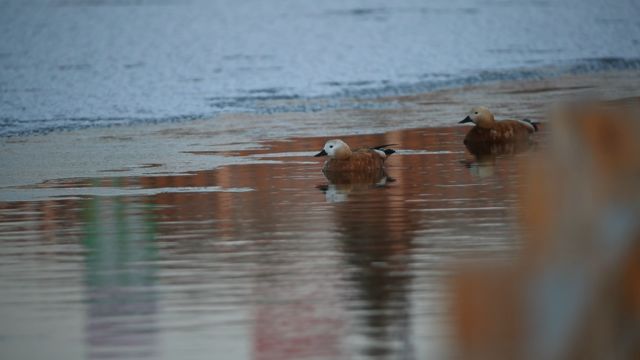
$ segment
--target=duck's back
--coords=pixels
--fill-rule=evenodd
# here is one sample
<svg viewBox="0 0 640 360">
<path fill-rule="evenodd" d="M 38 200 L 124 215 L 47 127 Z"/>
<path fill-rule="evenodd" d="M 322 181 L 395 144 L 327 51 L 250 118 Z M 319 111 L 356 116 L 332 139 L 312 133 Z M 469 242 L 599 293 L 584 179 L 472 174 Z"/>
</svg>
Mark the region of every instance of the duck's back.
<svg viewBox="0 0 640 360">
<path fill-rule="evenodd" d="M 330 159 L 325 162 L 323 169 L 326 172 L 361 172 L 365 173 L 383 170 L 385 158 L 375 150 L 367 148 L 361 148 L 353 151 L 351 155 L 348 159 L 341 160 L 337 159 Z"/>
<path fill-rule="evenodd" d="M 498 143 L 502 142 L 523 141 L 528 140 L 530 135 L 535 132 L 535 128 L 530 124 L 517 120 L 504 120 L 495 122 L 495 125 L 490 129 L 484 129 L 477 126 L 473 127 L 468 133 L 465 138 L 465 143 L 474 142 L 491 142 Z"/>
</svg>

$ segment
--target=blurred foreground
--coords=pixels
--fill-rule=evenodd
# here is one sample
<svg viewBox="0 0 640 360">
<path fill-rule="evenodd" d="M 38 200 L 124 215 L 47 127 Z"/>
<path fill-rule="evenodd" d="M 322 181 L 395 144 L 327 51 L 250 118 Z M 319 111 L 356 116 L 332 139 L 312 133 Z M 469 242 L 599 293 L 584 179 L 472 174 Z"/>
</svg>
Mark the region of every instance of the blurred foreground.
<svg viewBox="0 0 640 360">
<path fill-rule="evenodd" d="M 640 359 L 640 121 L 640 102 L 638 98 L 597 104 L 576 103 L 557 110 L 552 114 L 549 144 L 522 169 L 527 186 L 521 188 L 519 218 L 525 234 L 521 254 L 511 261 L 464 264 L 456 270 L 453 278 L 454 300 L 452 304 L 459 359 Z"/>
</svg>

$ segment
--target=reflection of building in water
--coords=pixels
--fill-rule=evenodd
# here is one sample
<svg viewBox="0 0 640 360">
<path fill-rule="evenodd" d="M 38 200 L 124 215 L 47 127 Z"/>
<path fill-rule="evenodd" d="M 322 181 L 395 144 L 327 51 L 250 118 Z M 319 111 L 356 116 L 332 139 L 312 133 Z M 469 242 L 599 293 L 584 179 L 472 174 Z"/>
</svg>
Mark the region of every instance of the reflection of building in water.
<svg viewBox="0 0 640 360">
<path fill-rule="evenodd" d="M 513 193 L 513 164 L 507 159 L 497 162 L 492 180 L 479 182 L 458 162 L 467 156 L 462 141 L 465 128 L 404 130 L 388 134 L 344 138 L 355 146 L 365 144 L 399 143 L 398 150 L 412 150 L 389 157 L 387 173 L 396 180 L 382 187 L 350 187 L 343 203 L 328 203 L 316 186 L 328 184 L 321 172 L 322 162 L 307 156 L 268 159 L 282 162 L 229 166 L 191 174 L 126 178 L 119 184 L 110 179 L 101 180 L 100 186 L 139 186 L 145 188 L 199 187 L 250 188 L 256 191 L 241 193 L 162 193 L 142 198 L 149 208 L 127 198 L 102 198 L 31 203 L 43 207 L 45 234 L 54 241 L 78 242 L 81 235 L 90 253 L 87 259 L 87 297 L 91 299 L 87 322 L 87 339 L 94 357 L 106 356 L 115 349 L 124 356 L 146 349 L 152 356 L 155 307 L 153 269 L 153 241 L 162 242 L 162 250 L 173 262 L 161 264 L 169 272 L 184 266 L 198 268 L 184 276 L 163 278 L 163 286 L 175 281 L 192 281 L 237 304 L 236 314 L 247 311 L 253 315 L 248 323 L 234 324 L 252 331 L 251 346 L 256 359 L 279 359 L 309 357 L 345 358 L 356 352 L 382 358 L 412 357 L 413 352 L 424 353 L 420 335 L 424 335 L 424 313 L 434 308 L 432 303 L 424 304 L 424 282 L 434 282 L 432 265 L 420 263 L 421 256 L 433 258 L 432 251 L 453 252 L 486 247 L 485 239 L 504 238 L 508 199 Z M 322 146 L 325 138 L 269 143 L 265 152 L 281 153 L 314 150 Z M 87 227 L 70 235 L 60 228 L 83 222 L 76 208 L 85 208 Z M 219 304 L 207 293 L 204 305 L 208 316 L 215 317 Z M 254 155 L 249 150 L 236 156 Z M 234 290 L 222 289 L 231 282 Z M 153 214 L 153 223 L 143 214 Z M 92 184 L 69 184 L 69 186 L 88 186 Z M 159 286 L 155 291 L 169 291 Z"/>
<path fill-rule="evenodd" d="M 232 239 L 251 239 L 251 244 L 246 247 L 233 249 L 239 252 L 256 252 L 253 268 L 252 317 L 252 357 L 257 360 L 291 360 L 307 358 L 338 359 L 344 358 L 342 344 L 345 328 L 345 317 L 339 302 L 337 281 L 340 277 L 332 259 L 315 258 L 314 253 L 331 253 L 332 241 L 317 241 L 316 234 L 319 229 L 328 226 L 328 219 L 309 219 L 305 208 L 321 200 L 313 186 L 306 178 L 295 173 L 308 174 L 309 164 L 301 168 L 287 164 L 269 165 L 262 164 L 232 169 L 222 169 L 216 174 L 222 187 L 240 184 L 259 190 L 233 199 L 229 207 L 219 208 L 218 215 L 226 217 L 223 223 L 228 221 L 221 233 Z M 322 177 L 318 168 L 317 175 Z"/>
<path fill-rule="evenodd" d="M 88 305 L 86 339 L 90 358 L 155 358 L 155 315 L 157 311 L 156 296 L 154 288 L 155 277 L 154 262 L 155 257 L 154 224 L 151 219 L 149 210 L 134 202 L 120 197 L 112 198 L 96 197 L 85 201 L 85 229 L 84 244 L 88 251 L 86 259 L 86 288 Z"/>
<path fill-rule="evenodd" d="M 477 185 L 468 171 L 457 164 L 467 155 L 462 140 L 464 128 L 402 131 L 385 136 L 373 135 L 344 140 L 355 144 L 400 143 L 399 149 L 437 150 L 430 154 L 410 153 L 391 157 L 387 166 L 387 173 L 397 180 L 382 188 L 365 186 L 361 189 L 348 184 L 346 202 L 330 205 L 315 186 L 327 183 L 320 170 L 323 162 L 307 164 L 310 158 L 288 159 L 281 164 L 254 164 L 226 167 L 182 177 L 151 177 L 141 179 L 145 187 L 199 186 L 246 187 L 257 190 L 249 193 L 160 194 L 153 197 L 158 217 L 169 225 L 159 224 L 159 236 L 182 239 L 171 248 L 174 253 L 225 252 L 251 257 L 257 266 L 254 271 L 253 349 L 255 357 L 261 359 L 281 359 L 311 356 L 340 358 L 354 350 L 377 358 L 412 357 L 415 349 L 420 347 L 414 329 L 421 326 L 409 312 L 413 309 L 415 271 L 410 264 L 415 245 L 415 232 L 422 230 L 432 231 L 419 236 L 421 243 L 461 237 L 478 230 L 478 240 L 468 242 L 475 244 L 485 236 L 499 237 L 506 230 L 481 227 L 483 220 L 502 224 L 508 213 L 504 203 L 513 192 L 511 177 L 515 170 L 508 159 L 495 167 L 493 181 Z M 315 257 L 313 244 L 336 244 L 344 257 L 330 268 L 344 276 L 315 273 L 318 260 L 304 264 Z M 270 143 L 270 152 L 280 153 L 320 148 L 326 139 Z M 465 243 L 440 241 L 443 247 L 464 247 Z M 304 164 L 293 164 L 294 160 L 304 160 Z"/>
<path fill-rule="evenodd" d="M 337 359 L 345 358 L 342 342 L 345 334 L 345 318 L 339 302 L 335 281 L 337 268 L 331 273 L 321 275 L 311 272 L 312 267 L 287 264 L 272 264 L 263 267 L 264 271 L 257 281 L 254 292 L 256 304 L 253 313 L 253 358 L 257 360 L 291 360 L 308 358 Z M 300 271 L 291 270 L 298 267 Z"/>
</svg>

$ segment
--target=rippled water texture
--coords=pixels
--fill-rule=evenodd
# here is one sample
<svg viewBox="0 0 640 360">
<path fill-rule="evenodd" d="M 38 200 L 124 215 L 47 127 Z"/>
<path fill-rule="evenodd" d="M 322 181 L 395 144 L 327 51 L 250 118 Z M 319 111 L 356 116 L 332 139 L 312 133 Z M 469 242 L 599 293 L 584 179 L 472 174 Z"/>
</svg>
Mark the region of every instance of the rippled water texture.
<svg viewBox="0 0 640 360">
<path fill-rule="evenodd" d="M 0 202 L 0 351 L 5 359 L 36 358 L 76 359 L 81 358 L 252 359 L 420 359 L 443 356 L 447 351 L 446 289 L 443 283 L 448 261 L 467 257 L 506 257 L 518 245 L 513 211 L 518 181 L 517 164 L 527 154 L 474 157 L 460 144 L 467 128 L 441 128 L 397 131 L 379 135 L 344 137 L 352 145 L 397 143 L 399 151 L 389 159 L 387 183 L 339 185 L 329 184 L 320 171 L 321 161 L 309 155 L 323 146 L 324 138 L 296 139 L 267 143 L 259 150 L 193 154 L 194 158 L 216 155 L 257 158 L 254 164 L 239 164 L 183 175 L 61 180 L 40 185 L 60 192 L 41 201 Z"/>
<path fill-rule="evenodd" d="M 640 9 L 636 0 L 495 1 L 441 0 L 427 2 L 420 0 L 384 1 L 355 0 L 313 1 L 277 0 L 263 1 L 151 0 L 0 0 L 0 136 L 136 122 L 152 122 L 205 117 L 231 111 L 313 111 L 330 107 L 377 106 L 360 103 L 341 104 L 342 98 L 417 93 L 442 86 L 480 83 L 489 80 L 528 78 L 575 71 L 588 72 L 611 68 L 640 68 Z M 326 95 L 330 101 L 321 106 L 305 103 L 262 108 L 262 100 L 307 98 Z M 549 65 L 557 70 L 540 71 Z"/>
</svg>

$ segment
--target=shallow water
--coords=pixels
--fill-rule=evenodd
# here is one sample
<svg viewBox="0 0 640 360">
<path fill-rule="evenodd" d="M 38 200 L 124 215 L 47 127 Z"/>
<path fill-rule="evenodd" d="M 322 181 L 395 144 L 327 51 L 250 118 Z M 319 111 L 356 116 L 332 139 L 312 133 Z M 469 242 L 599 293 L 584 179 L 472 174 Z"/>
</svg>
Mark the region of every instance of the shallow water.
<svg viewBox="0 0 640 360">
<path fill-rule="evenodd" d="M 353 0 L 320 2 L 283 0 L 270 1 L 146 0 L 0 0 L 0 136 L 119 124 L 200 118 L 228 112 L 247 111 L 269 112 L 314 111 L 330 108 L 376 107 L 375 103 L 341 102 L 344 98 L 417 93 L 444 86 L 474 84 L 491 80 L 534 78 L 569 72 L 590 72 L 605 69 L 636 69 L 640 67 L 640 9 L 636 0 L 493 1 L 443 0 L 425 2 L 420 0 L 386 1 Z M 328 97 L 324 104 L 297 102 L 276 106 L 265 105 L 264 100 L 306 99 L 317 96 Z"/>
<path fill-rule="evenodd" d="M 194 359 L 207 357 L 235 359 L 397 359 L 440 358 L 448 353 L 445 274 L 450 261 L 469 257 L 509 257 L 518 244 L 514 212 L 518 182 L 517 165 L 527 154 L 476 157 L 468 153 L 461 144 L 466 127 L 394 131 L 379 135 L 343 137 L 351 145 L 397 143 L 399 151 L 388 160 L 388 181 L 374 185 L 331 185 L 320 172 L 321 160 L 310 156 L 309 148 L 320 149 L 325 139 L 295 139 L 266 143 L 260 149 L 191 154 L 195 157 L 230 156 L 254 159 L 254 163 L 233 165 L 182 175 L 57 180 L 39 185 L 39 191 L 45 191 L 43 200 L 0 203 L 0 354 L 2 358 L 135 358 Z"/>
</svg>

